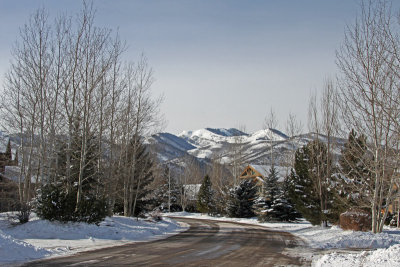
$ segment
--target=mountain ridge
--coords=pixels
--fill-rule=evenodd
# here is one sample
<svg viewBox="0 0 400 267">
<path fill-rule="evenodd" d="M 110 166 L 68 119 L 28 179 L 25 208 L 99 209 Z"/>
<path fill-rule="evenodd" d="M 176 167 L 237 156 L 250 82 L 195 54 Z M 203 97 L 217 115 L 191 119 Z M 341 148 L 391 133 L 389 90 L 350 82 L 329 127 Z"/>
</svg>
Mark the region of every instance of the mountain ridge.
<svg viewBox="0 0 400 267">
<path fill-rule="evenodd" d="M 252 133 L 246 133 L 234 128 L 202 128 L 202 129 L 183 131 L 177 135 L 166 133 L 158 133 L 147 139 L 149 144 L 156 153 L 161 162 L 175 161 L 184 156 L 192 156 L 198 160 L 207 161 L 217 158 L 223 163 L 227 164 L 231 164 L 235 153 L 239 155 L 242 162 L 249 164 L 265 165 L 267 163 L 279 166 L 285 165 L 285 158 L 296 150 L 310 141 L 316 138 L 316 133 L 311 133 L 301 134 L 293 137 L 289 137 L 284 133 L 276 129 L 265 129 L 256 131 Z M 346 140 L 339 138 L 335 138 L 340 147 L 344 144 Z M 322 135 L 317 135 L 321 141 L 326 142 L 326 136 Z M 333 151 L 336 155 L 340 154 L 340 148 Z"/>
</svg>

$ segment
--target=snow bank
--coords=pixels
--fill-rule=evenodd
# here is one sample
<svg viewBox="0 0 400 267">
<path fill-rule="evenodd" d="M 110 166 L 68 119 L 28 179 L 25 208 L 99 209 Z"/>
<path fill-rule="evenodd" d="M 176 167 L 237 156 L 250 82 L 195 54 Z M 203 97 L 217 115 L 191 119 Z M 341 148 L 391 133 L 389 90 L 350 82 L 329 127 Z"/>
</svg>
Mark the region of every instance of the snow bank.
<svg viewBox="0 0 400 267">
<path fill-rule="evenodd" d="M 174 221 L 167 218 L 157 223 L 139 219 L 119 216 L 107 217 L 99 226 L 85 223 L 62 223 L 45 221 L 35 217 L 26 224 L 13 226 L 7 221 L 7 215 L 4 213 L 0 215 L 0 264 L 20 262 L 46 257 L 72 254 L 77 252 L 124 244 L 135 241 L 147 241 L 169 236 L 180 232 L 187 229 Z"/>
<path fill-rule="evenodd" d="M 310 227 L 294 233 L 307 240 L 312 248 L 329 249 L 336 248 L 340 248 L 349 249 L 347 248 L 367 249 L 386 248 L 392 245 L 400 243 L 400 231 L 387 229 L 383 233 L 375 234 L 368 232 L 345 231 L 338 227 L 334 226 L 329 229 L 325 229 L 320 227 Z"/>
<path fill-rule="evenodd" d="M 52 251 L 37 247 L 23 241 L 15 239 L 9 235 L 5 234 L 4 232 L 0 230 L 0 264 L 2 263 L 13 262 L 17 260 L 20 261 L 30 260 L 44 257 L 50 255 Z"/>
<path fill-rule="evenodd" d="M 323 256 L 312 265 L 318 267 L 331 267 L 343 266 L 341 267 L 350 266 L 368 266 L 372 267 L 376 266 L 385 267 L 400 266 L 400 244 L 396 244 L 386 249 L 379 249 L 372 251 L 364 251 L 360 253 L 351 253 L 347 254 L 339 253 L 334 252 Z"/>
</svg>

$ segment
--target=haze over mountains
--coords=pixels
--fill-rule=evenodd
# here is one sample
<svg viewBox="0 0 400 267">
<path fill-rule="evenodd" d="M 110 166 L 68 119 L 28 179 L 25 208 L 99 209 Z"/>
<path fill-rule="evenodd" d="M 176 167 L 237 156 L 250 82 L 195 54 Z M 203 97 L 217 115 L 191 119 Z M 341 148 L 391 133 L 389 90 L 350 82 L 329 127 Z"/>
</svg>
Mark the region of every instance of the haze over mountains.
<svg viewBox="0 0 400 267">
<path fill-rule="evenodd" d="M 221 163 L 230 164 L 235 160 L 239 158 L 241 163 L 248 164 L 269 166 L 273 161 L 276 166 L 286 167 L 290 167 L 288 161 L 288 155 L 317 137 L 314 133 L 301 134 L 293 137 L 289 137 L 279 130 L 273 129 L 269 129 L 261 130 L 248 134 L 234 128 L 227 129 L 223 128 L 206 128 L 192 131 L 184 131 L 178 135 L 174 135 L 169 133 L 159 133 L 149 137 L 146 141 L 157 155 L 161 162 L 177 162 L 185 156 L 191 156 L 203 163 L 207 164 L 213 159 L 218 159 Z M 334 138 L 338 145 L 334 152 L 336 156 L 340 154 L 340 147 L 344 144 L 346 140 L 339 138 Z M 326 137 L 320 134 L 319 139 L 326 142 Z"/>
</svg>

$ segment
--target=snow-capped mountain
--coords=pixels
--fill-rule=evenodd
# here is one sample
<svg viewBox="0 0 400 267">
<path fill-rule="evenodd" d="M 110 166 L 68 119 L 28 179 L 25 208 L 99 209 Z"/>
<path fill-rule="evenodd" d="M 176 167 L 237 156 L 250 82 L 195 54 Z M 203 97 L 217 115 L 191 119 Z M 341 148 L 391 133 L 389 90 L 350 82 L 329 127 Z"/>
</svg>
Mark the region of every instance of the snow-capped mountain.
<svg viewBox="0 0 400 267">
<path fill-rule="evenodd" d="M 168 133 L 162 133 L 156 134 L 146 140 L 157 154 L 161 161 L 176 161 L 180 158 L 186 155 L 192 156 L 204 162 L 217 158 L 224 163 L 231 163 L 234 158 L 240 158 L 242 162 L 249 164 L 270 165 L 273 161 L 276 166 L 287 165 L 287 155 L 316 138 L 314 133 L 304 134 L 290 138 L 286 135 L 278 130 L 272 129 L 259 130 L 250 134 L 245 133 L 233 128 L 228 129 L 220 128 L 207 128 L 192 131 L 184 131 L 176 136 Z M 339 147 L 333 152 L 338 155 L 340 152 L 340 147 L 344 144 L 345 140 L 337 138 L 335 140 Z M 326 137 L 319 135 L 320 140 L 325 141 Z"/>
</svg>

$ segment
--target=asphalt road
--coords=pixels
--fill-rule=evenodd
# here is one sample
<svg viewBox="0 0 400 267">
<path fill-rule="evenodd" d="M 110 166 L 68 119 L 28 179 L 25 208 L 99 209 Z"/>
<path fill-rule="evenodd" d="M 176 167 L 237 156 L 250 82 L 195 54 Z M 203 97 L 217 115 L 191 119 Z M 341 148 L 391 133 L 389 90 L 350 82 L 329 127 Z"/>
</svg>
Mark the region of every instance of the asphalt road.
<svg viewBox="0 0 400 267">
<path fill-rule="evenodd" d="M 299 245 L 301 241 L 289 233 L 272 231 L 260 226 L 208 220 L 199 220 L 184 218 L 173 218 L 179 221 L 189 224 L 190 228 L 184 232 L 159 241 L 143 242 L 79 253 L 72 256 L 55 258 L 27 263 L 22 266 L 226 266 L 230 267 L 237 266 L 289 266 L 308 265 L 307 263 L 301 262 L 299 258 L 289 256 L 284 253 L 285 249 Z"/>
</svg>

